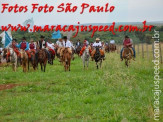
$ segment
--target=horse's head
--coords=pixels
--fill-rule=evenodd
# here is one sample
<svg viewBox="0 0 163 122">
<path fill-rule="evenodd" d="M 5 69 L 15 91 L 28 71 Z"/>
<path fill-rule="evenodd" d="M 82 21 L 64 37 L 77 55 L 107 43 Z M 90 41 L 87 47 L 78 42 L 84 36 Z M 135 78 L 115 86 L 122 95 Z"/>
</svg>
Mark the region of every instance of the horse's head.
<svg viewBox="0 0 163 122">
<path fill-rule="evenodd" d="M 89 52 L 89 48 L 87 46 L 84 53 L 86 54 L 84 55 L 88 57 L 90 55 Z"/>
<path fill-rule="evenodd" d="M 5 60 L 6 57 L 8 52 L 7 48 L 4 48 L 2 51 L 2 55 Z"/>
<path fill-rule="evenodd" d="M 68 53 L 68 48 L 65 48 L 63 52 L 66 53 Z"/>
<path fill-rule="evenodd" d="M 20 55 L 21 59 L 25 58 L 25 52 L 22 48 L 20 51 Z"/>
<path fill-rule="evenodd" d="M 96 53 L 100 53 L 100 47 L 98 45 L 96 48 Z"/>
<path fill-rule="evenodd" d="M 9 51 L 11 56 L 14 52 L 13 48 L 8 48 L 8 53 Z"/>
<path fill-rule="evenodd" d="M 124 50 L 124 58 L 129 59 L 130 59 L 131 55 L 131 52 L 129 48 L 127 47 L 125 47 Z"/>
</svg>

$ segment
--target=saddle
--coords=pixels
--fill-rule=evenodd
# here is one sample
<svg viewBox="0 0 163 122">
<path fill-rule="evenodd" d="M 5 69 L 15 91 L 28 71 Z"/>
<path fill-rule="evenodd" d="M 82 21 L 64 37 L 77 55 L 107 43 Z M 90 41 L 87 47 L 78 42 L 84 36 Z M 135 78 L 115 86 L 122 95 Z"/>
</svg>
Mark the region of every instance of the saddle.
<svg viewBox="0 0 163 122">
<path fill-rule="evenodd" d="M 130 50 L 132 57 L 134 54 L 133 49 L 129 47 L 127 48 Z M 123 49 L 122 56 L 123 57 L 125 57 L 125 51 Z"/>
</svg>

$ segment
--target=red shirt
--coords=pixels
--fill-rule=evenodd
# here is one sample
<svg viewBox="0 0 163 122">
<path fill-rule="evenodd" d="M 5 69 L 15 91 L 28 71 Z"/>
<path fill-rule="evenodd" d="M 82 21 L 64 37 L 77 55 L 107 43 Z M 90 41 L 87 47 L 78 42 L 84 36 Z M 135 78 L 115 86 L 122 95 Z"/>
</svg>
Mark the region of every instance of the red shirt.
<svg viewBox="0 0 163 122">
<path fill-rule="evenodd" d="M 130 39 L 125 39 L 123 42 L 124 47 L 127 47 L 128 45 L 128 44 L 132 43 L 131 41 Z M 132 47 L 132 44 L 130 45 L 128 46 L 130 47 Z"/>
<path fill-rule="evenodd" d="M 35 49 L 35 44 L 33 43 L 32 45 L 31 42 L 29 46 L 31 50 L 32 49 Z"/>
<path fill-rule="evenodd" d="M 20 48 L 21 49 L 25 50 L 27 46 L 26 43 L 27 42 L 22 42 Z"/>
</svg>

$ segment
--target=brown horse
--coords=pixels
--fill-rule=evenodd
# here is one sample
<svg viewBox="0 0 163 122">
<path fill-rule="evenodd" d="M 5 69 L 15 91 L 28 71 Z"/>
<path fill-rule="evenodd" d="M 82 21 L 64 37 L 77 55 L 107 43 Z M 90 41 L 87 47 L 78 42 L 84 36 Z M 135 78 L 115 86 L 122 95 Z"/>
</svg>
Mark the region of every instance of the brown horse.
<svg viewBox="0 0 163 122">
<path fill-rule="evenodd" d="M 116 48 L 116 45 L 115 44 L 111 44 L 109 45 L 109 49 L 111 52 L 115 52 Z"/>
<path fill-rule="evenodd" d="M 29 69 L 30 64 L 29 66 L 30 62 L 32 66 L 35 71 L 37 67 L 37 62 L 36 58 L 35 51 L 31 51 L 29 52 L 31 56 L 31 57 L 28 61 L 28 71 Z"/>
<path fill-rule="evenodd" d="M 24 51 L 26 50 L 21 49 L 20 51 L 21 63 L 23 68 L 23 72 L 27 72 L 28 62 L 28 56 L 26 52 Z"/>
<path fill-rule="evenodd" d="M 64 65 L 65 71 L 70 71 L 70 67 L 71 59 L 71 55 L 68 51 L 68 48 L 65 48 L 63 51 L 63 60 L 62 60 Z"/>
<path fill-rule="evenodd" d="M 108 52 L 109 54 L 110 50 L 109 45 L 107 43 L 105 46 L 105 52 Z"/>
<path fill-rule="evenodd" d="M 42 69 L 40 70 L 45 72 L 46 68 L 46 66 L 48 58 L 46 51 L 46 49 L 39 49 L 38 52 L 38 63 L 40 63 L 41 68 Z"/>
<path fill-rule="evenodd" d="M 127 47 L 126 46 L 123 50 L 122 55 L 122 59 L 125 59 L 125 64 L 128 68 L 131 58 L 132 60 L 132 54 L 131 49 L 130 49 Z"/>
</svg>

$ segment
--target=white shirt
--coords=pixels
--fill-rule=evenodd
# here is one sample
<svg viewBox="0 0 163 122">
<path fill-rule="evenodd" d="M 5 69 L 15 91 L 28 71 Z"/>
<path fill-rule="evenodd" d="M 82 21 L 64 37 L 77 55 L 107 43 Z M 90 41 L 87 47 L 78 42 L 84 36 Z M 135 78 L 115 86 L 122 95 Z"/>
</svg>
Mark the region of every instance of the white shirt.
<svg viewBox="0 0 163 122">
<path fill-rule="evenodd" d="M 93 47 L 101 46 L 100 47 L 102 46 L 101 42 L 97 42 L 99 43 L 95 42 L 93 45 Z"/>
<path fill-rule="evenodd" d="M 71 48 L 72 45 L 70 41 L 68 39 L 65 44 L 65 41 L 63 41 L 63 47 L 66 47 Z"/>
<path fill-rule="evenodd" d="M 4 48 L 0 48 L 0 51 L 4 50 L 2 49 Z"/>
<path fill-rule="evenodd" d="M 115 44 L 115 41 L 114 40 L 110 40 L 110 44 Z"/>
<path fill-rule="evenodd" d="M 60 42 L 59 39 L 56 43 L 59 47 L 63 47 L 63 42 Z"/>
<path fill-rule="evenodd" d="M 47 46 L 54 50 L 54 43 L 51 43 L 51 44 L 47 42 Z"/>
</svg>

